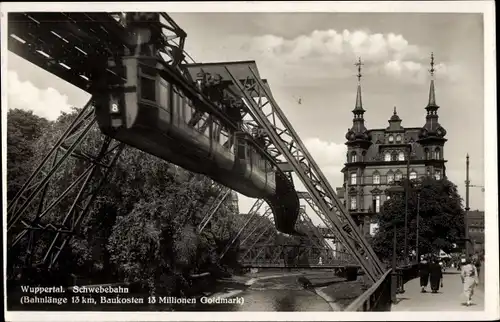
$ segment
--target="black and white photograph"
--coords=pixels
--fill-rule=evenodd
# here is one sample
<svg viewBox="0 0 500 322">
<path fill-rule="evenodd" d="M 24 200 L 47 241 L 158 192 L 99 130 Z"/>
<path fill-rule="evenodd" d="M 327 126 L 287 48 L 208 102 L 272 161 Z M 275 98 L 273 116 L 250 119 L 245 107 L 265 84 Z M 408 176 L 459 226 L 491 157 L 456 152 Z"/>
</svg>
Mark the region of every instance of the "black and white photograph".
<svg viewBox="0 0 500 322">
<path fill-rule="evenodd" d="M 7 321 L 47 321 L 320 320 L 382 319 L 369 312 L 384 312 L 383 320 L 417 320 L 428 319 L 471 320 L 499 318 L 498 205 L 494 1 L 292 2 L 272 1 L 268 2 L 44 3 L 2 3 L 2 175 L 5 315 Z"/>
</svg>

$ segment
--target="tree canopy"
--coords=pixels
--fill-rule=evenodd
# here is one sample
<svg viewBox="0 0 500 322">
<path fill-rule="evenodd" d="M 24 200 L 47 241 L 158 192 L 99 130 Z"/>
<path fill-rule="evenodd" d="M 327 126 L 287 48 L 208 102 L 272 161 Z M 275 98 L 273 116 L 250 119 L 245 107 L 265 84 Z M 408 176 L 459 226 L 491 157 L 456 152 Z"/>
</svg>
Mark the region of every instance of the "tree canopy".
<svg viewBox="0 0 500 322">
<path fill-rule="evenodd" d="M 418 228 L 419 254 L 434 253 L 441 249 L 446 252 L 452 251 L 454 243 L 462 239 L 464 235 L 464 211 L 461 198 L 458 193 L 456 185 L 446 179 L 438 180 L 431 178 L 426 178 L 419 182 L 409 182 L 407 227 L 408 247 L 408 253 L 416 249 L 417 225 L 417 202 L 418 204 Z M 403 192 L 393 194 L 392 198 L 384 203 L 377 218 L 379 226 L 376 234 L 371 242 L 375 251 L 382 259 L 391 259 L 393 248 L 394 225 L 396 225 L 397 249 L 398 257 L 404 252 L 404 244 L 405 196 Z M 404 187 L 404 181 L 401 186 Z"/>
</svg>

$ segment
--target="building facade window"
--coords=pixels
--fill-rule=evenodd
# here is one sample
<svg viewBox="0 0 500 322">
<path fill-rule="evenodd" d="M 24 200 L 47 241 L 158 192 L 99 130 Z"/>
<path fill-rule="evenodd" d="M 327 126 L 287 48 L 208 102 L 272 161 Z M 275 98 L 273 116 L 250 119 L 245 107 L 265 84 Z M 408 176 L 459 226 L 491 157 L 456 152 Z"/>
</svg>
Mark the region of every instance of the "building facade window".
<svg viewBox="0 0 500 322">
<path fill-rule="evenodd" d="M 396 161 L 398 160 L 398 156 L 397 152 L 393 152 L 391 155 L 391 161 Z"/>
<path fill-rule="evenodd" d="M 389 152 L 386 152 L 384 155 L 384 161 L 391 161 L 391 156 Z"/>
<path fill-rule="evenodd" d="M 398 160 L 400 161 L 404 161 L 405 160 L 405 156 L 404 152 L 400 151 L 402 152 L 399 152 L 398 156 Z"/>
<path fill-rule="evenodd" d="M 399 143 L 403 140 L 402 139 L 401 135 L 397 135 L 396 138 L 396 142 Z"/>
<path fill-rule="evenodd" d="M 435 179 L 437 180 L 441 180 L 441 171 L 439 170 L 435 170 L 434 175 Z"/>
<path fill-rule="evenodd" d="M 373 175 L 373 184 L 380 184 L 380 174 L 378 172 L 374 172 Z"/>
<path fill-rule="evenodd" d="M 439 159 L 437 160 L 441 159 L 441 152 L 440 148 L 436 148 L 434 152 L 434 159 Z"/>
<path fill-rule="evenodd" d="M 429 150 L 430 149 L 426 148 L 424 150 L 425 157 L 426 159 L 430 159 L 430 155 Z"/>
<path fill-rule="evenodd" d="M 398 170 L 395 174 L 395 181 L 401 181 L 402 177 L 402 173 L 399 171 Z"/>
<path fill-rule="evenodd" d="M 416 180 L 417 178 L 417 173 L 415 171 L 411 171 L 410 174 L 410 175 L 409 179 L 412 180 Z"/>
<path fill-rule="evenodd" d="M 357 162 L 357 154 L 354 150 L 352 153 L 351 151 L 351 160 L 349 161 L 353 162 Z"/>
<path fill-rule="evenodd" d="M 387 183 L 391 184 L 392 183 L 394 182 L 394 174 L 391 172 L 387 174 Z"/>
<path fill-rule="evenodd" d="M 351 196 L 350 199 L 350 208 L 351 210 L 355 210 L 357 208 L 356 197 L 357 196 Z"/>
<path fill-rule="evenodd" d="M 381 196 L 379 195 L 374 195 L 373 198 L 373 208 L 375 212 L 375 213 L 379 213 L 380 211 L 380 204 Z"/>
<path fill-rule="evenodd" d="M 356 185 L 357 183 L 357 174 L 355 173 L 351 173 L 350 176 L 350 184 L 352 185 Z"/>
<path fill-rule="evenodd" d="M 389 143 L 393 143 L 394 139 L 394 138 L 391 134 L 388 138 Z"/>
</svg>

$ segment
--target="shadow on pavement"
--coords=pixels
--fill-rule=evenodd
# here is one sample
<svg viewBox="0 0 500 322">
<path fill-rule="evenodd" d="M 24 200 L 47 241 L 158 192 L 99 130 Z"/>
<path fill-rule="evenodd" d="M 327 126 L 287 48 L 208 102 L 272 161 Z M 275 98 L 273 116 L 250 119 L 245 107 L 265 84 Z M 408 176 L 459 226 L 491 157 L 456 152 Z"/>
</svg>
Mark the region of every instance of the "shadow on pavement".
<svg viewBox="0 0 500 322">
<path fill-rule="evenodd" d="M 396 305 L 405 300 L 410 300 L 410 298 L 402 297 L 396 299 L 396 303 L 393 304 L 397 304 Z"/>
</svg>

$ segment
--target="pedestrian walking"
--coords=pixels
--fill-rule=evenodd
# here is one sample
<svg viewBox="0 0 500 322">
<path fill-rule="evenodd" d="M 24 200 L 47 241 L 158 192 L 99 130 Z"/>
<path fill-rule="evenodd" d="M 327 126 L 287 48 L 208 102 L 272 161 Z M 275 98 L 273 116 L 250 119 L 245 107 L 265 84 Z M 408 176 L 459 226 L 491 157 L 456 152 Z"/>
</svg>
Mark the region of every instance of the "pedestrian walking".
<svg viewBox="0 0 500 322">
<path fill-rule="evenodd" d="M 438 289 L 439 290 L 440 286 L 443 287 L 443 281 L 442 283 L 443 276 L 442 271 L 442 267 L 438 261 L 437 259 L 433 258 L 429 266 L 429 277 L 431 289 L 432 293 L 437 293 Z"/>
<path fill-rule="evenodd" d="M 426 292 L 426 288 L 429 281 L 429 264 L 426 258 L 427 257 L 422 257 L 421 261 L 419 265 L 419 274 L 420 280 L 421 292 L 424 293 Z"/>
<path fill-rule="evenodd" d="M 479 279 L 481 267 L 481 263 L 479 258 L 478 257 L 475 261 L 474 265 L 476 268 L 477 272 L 477 276 Z"/>
<path fill-rule="evenodd" d="M 466 259 L 464 265 L 462 265 L 461 274 L 461 279 L 463 284 L 463 288 L 464 294 L 467 300 L 466 305 L 469 306 L 471 305 L 472 298 L 474 291 L 475 286 L 479 284 L 478 276 L 476 267 L 472 264 L 470 259 Z"/>
</svg>

